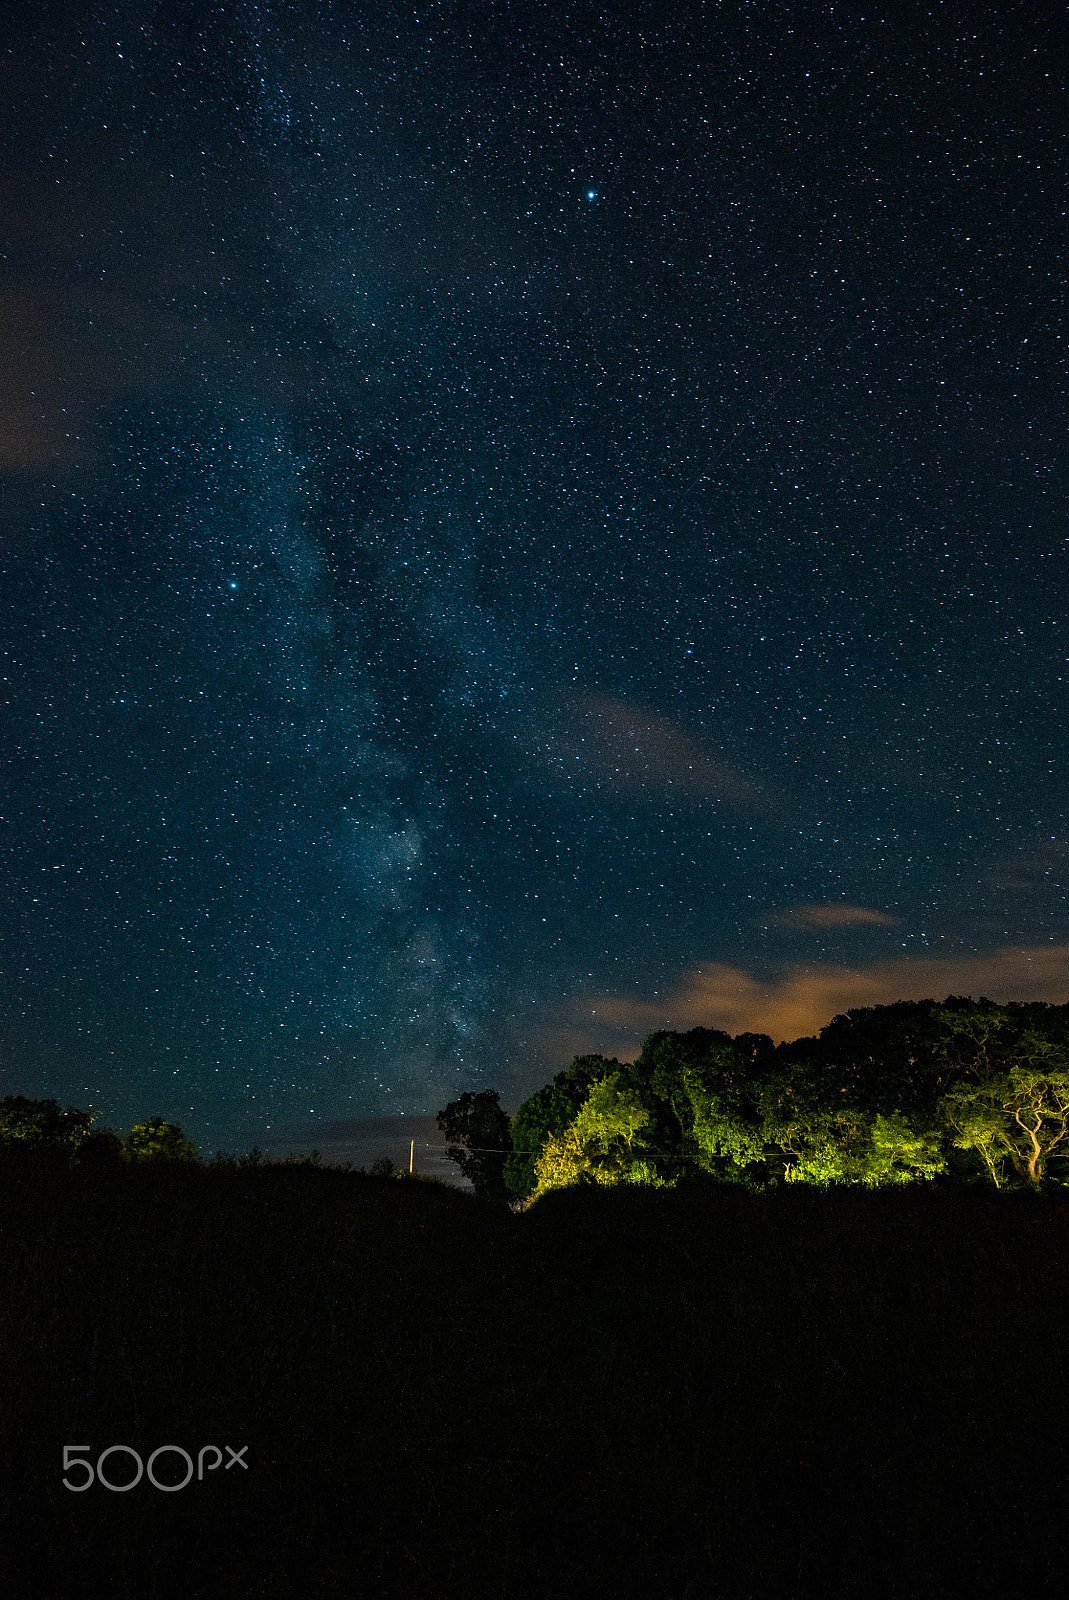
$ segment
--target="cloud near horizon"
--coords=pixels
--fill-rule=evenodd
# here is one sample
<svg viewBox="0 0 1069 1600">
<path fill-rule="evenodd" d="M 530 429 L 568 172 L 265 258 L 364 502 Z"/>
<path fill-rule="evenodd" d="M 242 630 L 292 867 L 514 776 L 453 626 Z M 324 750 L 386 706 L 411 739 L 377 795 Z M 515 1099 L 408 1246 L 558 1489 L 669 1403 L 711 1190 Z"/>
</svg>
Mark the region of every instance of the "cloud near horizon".
<svg viewBox="0 0 1069 1600">
<path fill-rule="evenodd" d="M 573 1011 L 574 1051 L 633 1052 L 643 1037 L 660 1029 L 684 1030 L 698 1026 L 718 1028 L 731 1033 L 764 1032 L 778 1042 L 815 1034 L 836 1015 L 855 1008 L 887 1004 L 899 1000 L 944 999 L 948 994 L 987 996 L 993 1000 L 1069 1002 L 1069 944 L 1003 948 L 981 954 L 891 958 L 862 968 L 835 965 L 789 964 L 776 977 L 759 978 L 744 969 L 716 962 L 687 972 L 672 990 L 650 1001 L 615 995 L 597 997 Z"/>
</svg>

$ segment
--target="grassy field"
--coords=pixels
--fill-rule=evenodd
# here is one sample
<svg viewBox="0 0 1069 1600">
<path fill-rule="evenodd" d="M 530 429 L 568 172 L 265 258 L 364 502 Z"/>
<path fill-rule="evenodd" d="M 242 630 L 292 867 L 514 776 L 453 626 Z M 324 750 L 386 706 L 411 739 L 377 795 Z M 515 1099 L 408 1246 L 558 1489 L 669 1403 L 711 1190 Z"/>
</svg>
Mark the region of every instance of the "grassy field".
<svg viewBox="0 0 1069 1600">
<path fill-rule="evenodd" d="M 756 1195 L 726 1188 L 558 1192 L 515 1218 L 441 1186 L 301 1167 L 76 1169 L 7 1149 L 0 1161 L 0 1398 L 3 1592 L 14 1597 L 431 1597 L 508 1600 L 916 1594 L 1064 1593 L 1069 1476 L 1069 1202 L 971 1192 L 828 1193 L 795 1189 Z M 248 1468 L 220 1468 L 171 1495 L 142 1482 L 127 1493 L 63 1488 L 63 1445 L 136 1447 L 247 1446 Z M 104 1470 L 125 1482 L 130 1466 L 114 1456 Z M 156 1471 L 174 1483 L 177 1458 Z"/>
</svg>

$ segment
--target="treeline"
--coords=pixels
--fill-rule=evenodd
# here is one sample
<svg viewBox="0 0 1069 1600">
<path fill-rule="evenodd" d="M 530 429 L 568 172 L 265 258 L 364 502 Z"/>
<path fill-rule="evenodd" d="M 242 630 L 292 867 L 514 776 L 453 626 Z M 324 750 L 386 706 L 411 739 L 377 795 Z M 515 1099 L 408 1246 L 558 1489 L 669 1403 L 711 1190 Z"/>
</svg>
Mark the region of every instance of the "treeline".
<svg viewBox="0 0 1069 1600">
<path fill-rule="evenodd" d="M 156 1116 L 134 1126 L 125 1137 L 104 1126 L 94 1127 L 94 1113 L 70 1107 L 64 1109 L 53 1099 L 34 1100 L 19 1096 L 8 1096 L 0 1101 L 0 1145 L 14 1143 L 22 1146 L 64 1151 L 79 1160 L 92 1161 L 135 1162 L 160 1159 L 193 1162 L 198 1160 L 196 1148 L 185 1136 L 178 1125 Z"/>
<path fill-rule="evenodd" d="M 450 1144 L 448 1153 L 485 1199 L 527 1203 L 554 1189 L 585 1184 L 672 1187 L 687 1179 L 759 1188 L 786 1183 L 878 1187 L 932 1181 L 1031 1189 L 1069 1184 L 1069 1005 L 996 1003 L 951 997 L 852 1010 L 835 1018 L 817 1036 L 775 1046 L 767 1035 L 703 1029 L 652 1033 L 631 1064 L 599 1055 L 581 1055 L 508 1117 L 495 1090 L 464 1094 L 437 1115 Z M 63 1150 L 77 1161 L 198 1161 L 197 1151 L 177 1125 L 157 1116 L 135 1125 L 125 1137 L 93 1123 L 93 1113 L 11 1095 L 0 1101 L 0 1146 L 12 1143 Z M 260 1164 L 260 1151 L 252 1151 L 239 1164 Z M 384 1161 L 372 1175 L 398 1175 Z"/>
<path fill-rule="evenodd" d="M 485 1198 L 528 1202 L 551 1190 L 580 1184 L 668 1186 L 696 1179 L 758 1188 L 781 1183 L 878 1187 L 930 1181 L 986 1183 L 1000 1189 L 1069 1184 L 1069 1005 L 1007 1004 L 950 996 L 944 1001 L 903 1002 L 846 1012 L 814 1036 L 775 1046 L 765 1034 L 731 1035 L 708 1028 L 651 1034 L 633 1064 L 597 1055 L 581 1055 L 508 1117 L 495 1090 L 466 1094 L 439 1113 L 438 1124 L 452 1142 L 449 1153 Z"/>
<path fill-rule="evenodd" d="M 268 1157 L 256 1146 L 241 1156 L 218 1150 L 210 1162 L 202 1162 L 195 1147 L 179 1126 L 157 1115 L 135 1125 L 125 1137 L 105 1126 L 94 1126 L 94 1113 L 72 1107 L 62 1108 L 56 1100 L 10 1096 L 0 1100 L 0 1148 L 14 1146 L 68 1156 L 76 1164 L 115 1164 L 154 1161 L 176 1162 L 221 1168 L 322 1169 L 325 1165 L 318 1149 L 305 1156 Z M 408 1176 L 388 1158 L 376 1161 L 369 1170 L 354 1169 L 352 1161 L 333 1165 L 336 1170 L 379 1178 L 400 1178 Z M 440 1180 L 417 1176 L 420 1183 L 436 1183 Z"/>
</svg>

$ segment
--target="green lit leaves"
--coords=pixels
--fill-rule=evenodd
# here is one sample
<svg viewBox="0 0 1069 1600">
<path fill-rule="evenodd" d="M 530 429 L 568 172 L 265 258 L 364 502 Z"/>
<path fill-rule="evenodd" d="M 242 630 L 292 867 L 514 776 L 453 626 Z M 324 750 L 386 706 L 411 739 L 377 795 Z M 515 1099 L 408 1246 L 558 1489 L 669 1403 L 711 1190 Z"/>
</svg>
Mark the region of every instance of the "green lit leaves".
<svg viewBox="0 0 1069 1600">
<path fill-rule="evenodd" d="M 974 1067 L 975 1077 L 962 1081 L 940 1099 L 940 1110 L 958 1148 L 975 1150 L 979 1155 L 991 1180 L 1000 1188 L 1015 1182 L 1038 1186 L 1050 1177 L 1050 1162 L 1058 1163 L 1069 1157 L 1069 1055 L 1064 1046 L 1032 1032 L 1022 1033 L 1011 1054 L 993 1068 L 986 1049 Z"/>
<path fill-rule="evenodd" d="M 586 1182 L 608 1185 L 623 1183 L 663 1186 L 669 1181 L 658 1174 L 655 1163 L 639 1154 L 645 1144 L 642 1136 L 651 1121 L 651 1113 L 626 1072 L 617 1071 L 593 1084 L 574 1121 L 561 1133 L 549 1136 L 535 1167 L 536 1195 L 551 1189 Z"/>
<path fill-rule="evenodd" d="M 157 1116 L 133 1127 L 122 1143 L 123 1157 L 129 1161 L 164 1160 L 194 1162 L 198 1160 L 196 1148 L 185 1136 L 179 1126 Z"/>
</svg>

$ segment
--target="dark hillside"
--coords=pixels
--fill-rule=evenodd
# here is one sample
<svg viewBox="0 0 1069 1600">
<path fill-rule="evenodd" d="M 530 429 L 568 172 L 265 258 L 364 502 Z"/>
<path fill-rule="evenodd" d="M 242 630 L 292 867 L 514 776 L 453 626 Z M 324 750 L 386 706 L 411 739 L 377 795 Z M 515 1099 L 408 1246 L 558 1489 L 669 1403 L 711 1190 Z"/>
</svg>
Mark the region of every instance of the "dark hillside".
<svg viewBox="0 0 1069 1600">
<path fill-rule="evenodd" d="M 90 1171 L 5 1149 L 0 1167 L 3 1482 L 5 1592 L 18 1596 L 405 1596 L 508 1600 L 621 1596 L 836 1596 L 988 1592 L 1015 1573 L 1032 1594 L 1060 1593 L 1069 1431 L 1069 1204 L 1066 1200 L 918 1188 L 872 1193 L 794 1188 L 756 1195 L 730 1187 L 557 1191 L 517 1218 L 441 1187 L 305 1168 L 209 1169 L 162 1164 Z M 63 1489 L 62 1446 L 128 1444 L 147 1458 L 158 1444 L 248 1446 L 249 1469 L 218 1470 L 170 1495 L 141 1482 L 127 1494 Z M 120 1455 L 104 1466 L 116 1482 L 130 1470 Z"/>
</svg>

